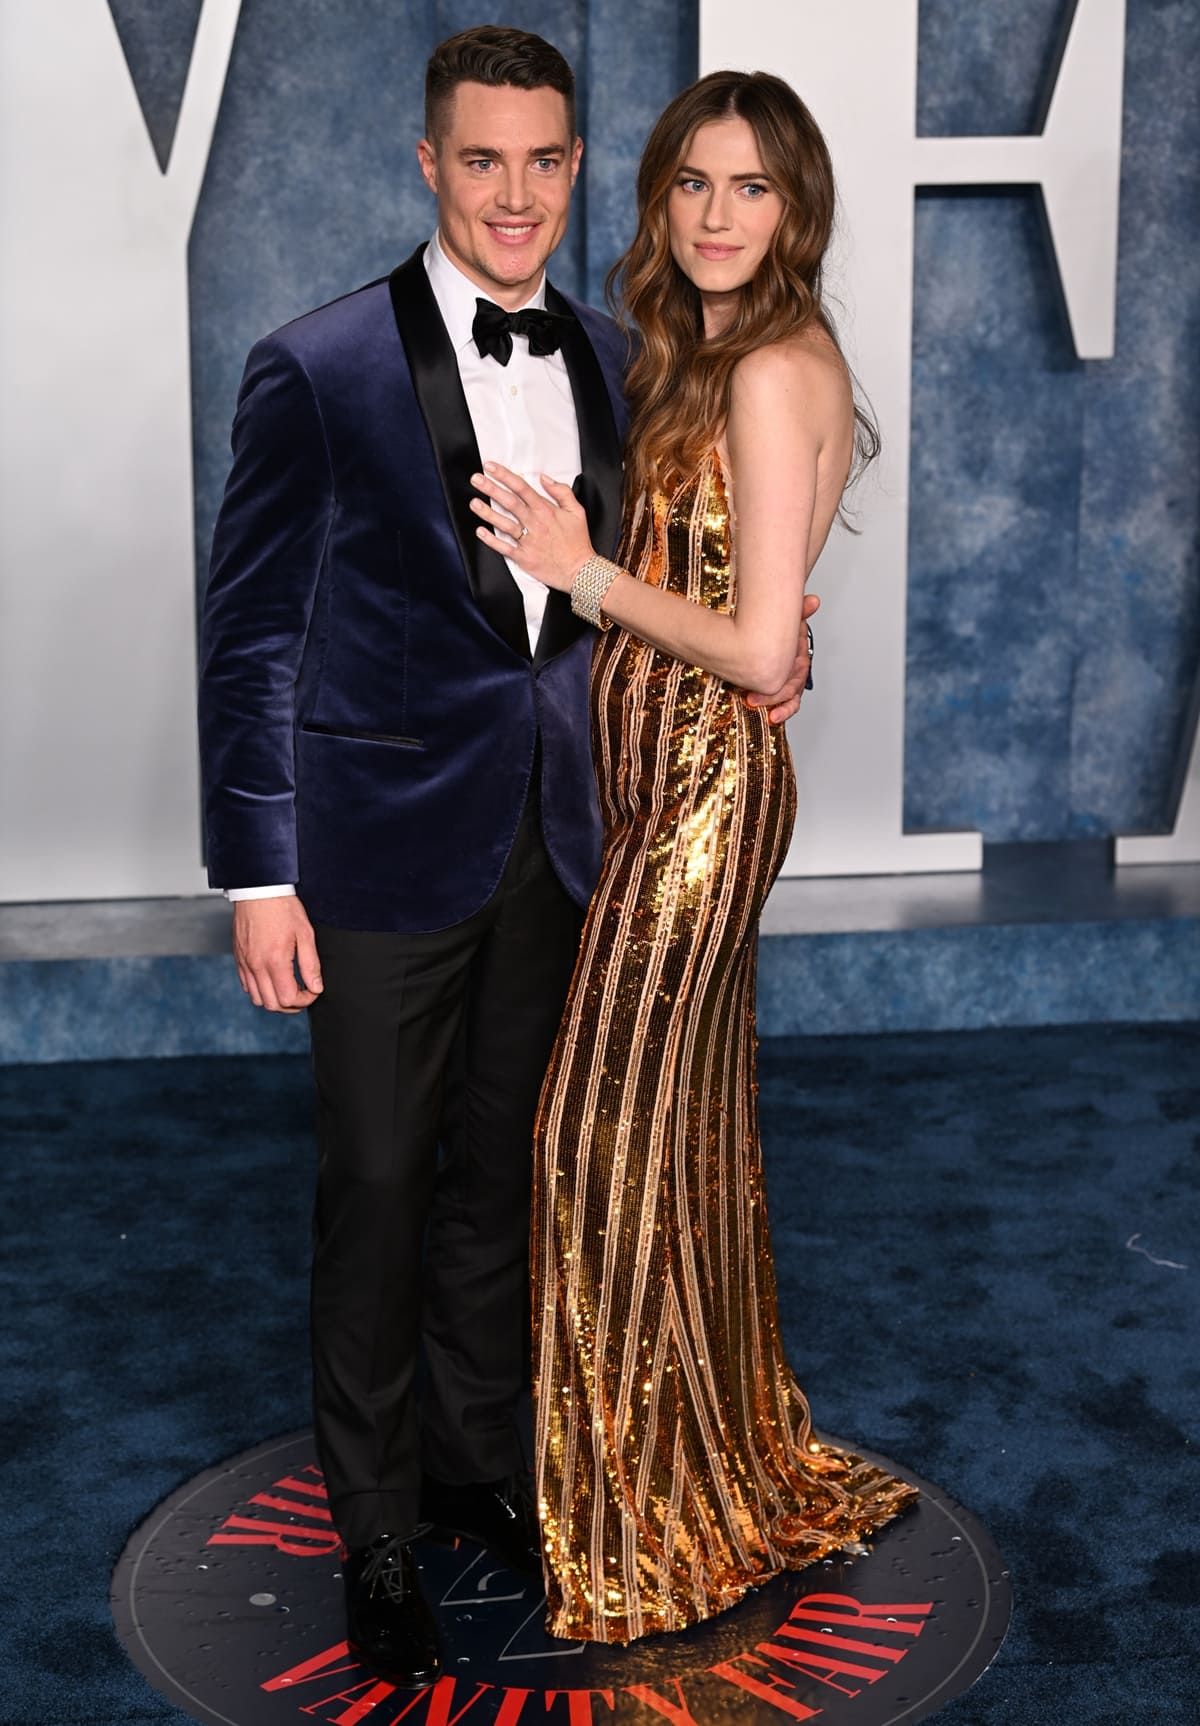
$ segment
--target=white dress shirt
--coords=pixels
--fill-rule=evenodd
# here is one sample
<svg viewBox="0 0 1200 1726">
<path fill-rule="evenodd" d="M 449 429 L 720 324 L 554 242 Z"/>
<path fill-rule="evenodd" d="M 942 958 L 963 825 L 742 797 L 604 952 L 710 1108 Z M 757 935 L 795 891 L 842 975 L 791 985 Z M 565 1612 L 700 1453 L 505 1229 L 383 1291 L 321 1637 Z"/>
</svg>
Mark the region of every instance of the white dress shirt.
<svg viewBox="0 0 1200 1726">
<path fill-rule="evenodd" d="M 436 233 L 423 258 L 429 279 L 454 350 L 482 461 L 497 460 L 542 492 L 541 473 L 571 485 L 581 470 L 579 436 L 570 382 L 561 350 L 545 357 L 530 355 L 527 337 L 515 335 L 509 364 L 479 354 L 471 333 L 478 298 L 490 298 L 449 260 Z M 531 654 L 535 650 L 549 590 L 509 559 L 505 560 L 522 596 Z M 545 309 L 545 276 L 534 293 L 519 309 Z"/>
<path fill-rule="evenodd" d="M 530 355 L 527 337 L 514 334 L 512 355 L 507 366 L 477 351 L 471 332 L 478 298 L 490 298 L 449 259 L 436 232 L 424 255 L 425 269 L 454 351 L 482 461 L 497 460 L 542 492 L 541 473 L 571 485 L 580 471 L 580 441 L 570 381 L 561 351 L 542 357 Z M 531 654 L 535 651 L 546 604 L 548 589 L 507 558 L 507 565 L 521 593 Z M 292 884 L 226 890 L 231 901 L 294 894 Z M 533 294 L 519 309 L 545 306 L 545 276 Z"/>
</svg>

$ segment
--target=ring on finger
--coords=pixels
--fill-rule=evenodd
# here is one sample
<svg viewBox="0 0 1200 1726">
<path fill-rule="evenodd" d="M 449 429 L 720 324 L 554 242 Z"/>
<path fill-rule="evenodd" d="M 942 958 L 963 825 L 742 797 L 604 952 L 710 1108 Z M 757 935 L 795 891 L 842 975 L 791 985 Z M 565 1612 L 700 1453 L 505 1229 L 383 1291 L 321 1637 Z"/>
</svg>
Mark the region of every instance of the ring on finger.
<svg viewBox="0 0 1200 1726">
<path fill-rule="evenodd" d="M 528 535 L 529 531 L 528 524 L 522 524 L 519 539 L 523 540 Z"/>
</svg>

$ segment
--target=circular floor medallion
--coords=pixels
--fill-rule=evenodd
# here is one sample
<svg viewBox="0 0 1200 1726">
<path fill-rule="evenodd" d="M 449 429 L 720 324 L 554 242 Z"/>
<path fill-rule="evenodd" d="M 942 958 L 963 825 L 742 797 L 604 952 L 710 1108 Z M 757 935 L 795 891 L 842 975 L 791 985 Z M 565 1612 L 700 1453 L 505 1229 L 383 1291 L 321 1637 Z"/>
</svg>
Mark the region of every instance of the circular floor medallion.
<svg viewBox="0 0 1200 1726">
<path fill-rule="evenodd" d="M 257 1445 L 172 1493 L 131 1537 L 113 1573 L 113 1610 L 118 1631 L 134 1663 L 163 1695 L 206 1726 L 535 1726 L 782 1726 L 815 1719 L 823 1726 L 897 1726 L 924 1718 L 972 1684 L 997 1654 L 1012 1610 L 1008 1572 L 988 1535 L 970 1514 L 923 1480 L 919 1505 L 880 1533 L 867 1557 L 841 1557 L 774 1579 L 733 1610 L 679 1635 L 650 1638 L 623 1649 L 557 1642 L 544 1636 L 541 1590 L 500 1568 L 474 1546 L 419 1548 L 423 1586 L 441 1624 L 446 1674 L 435 1688 L 413 1696 L 376 1679 L 348 1655 L 343 1637 L 338 1549 L 309 1432 Z M 837 1439 L 898 1475 L 896 1464 Z"/>
</svg>

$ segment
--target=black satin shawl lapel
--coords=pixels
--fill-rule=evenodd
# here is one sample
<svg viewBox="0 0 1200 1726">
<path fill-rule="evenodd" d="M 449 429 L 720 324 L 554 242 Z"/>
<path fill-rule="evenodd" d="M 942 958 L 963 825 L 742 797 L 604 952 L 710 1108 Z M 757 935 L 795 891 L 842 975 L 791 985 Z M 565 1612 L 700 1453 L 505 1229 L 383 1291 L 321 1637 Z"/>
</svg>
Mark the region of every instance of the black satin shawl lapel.
<svg viewBox="0 0 1200 1726">
<path fill-rule="evenodd" d="M 468 506 L 475 495 L 469 477 L 481 468 L 480 455 L 453 348 L 443 322 L 423 263 L 424 245 L 390 275 L 389 288 L 395 320 L 408 361 L 414 389 L 434 453 L 448 512 L 476 602 L 496 633 L 522 658 L 529 660 L 530 650 L 522 597 L 504 559 L 476 537 L 477 519 Z"/>
<path fill-rule="evenodd" d="M 561 345 L 576 409 L 582 470 L 574 489 L 585 510 L 593 545 L 600 555 L 612 556 L 620 529 L 623 478 L 621 444 L 601 366 L 584 328 L 565 298 L 547 282 L 545 307 L 567 320 Z M 586 626 L 572 612 L 567 594 L 553 590 L 548 597 L 534 662 L 540 666 L 568 646 Z"/>
</svg>

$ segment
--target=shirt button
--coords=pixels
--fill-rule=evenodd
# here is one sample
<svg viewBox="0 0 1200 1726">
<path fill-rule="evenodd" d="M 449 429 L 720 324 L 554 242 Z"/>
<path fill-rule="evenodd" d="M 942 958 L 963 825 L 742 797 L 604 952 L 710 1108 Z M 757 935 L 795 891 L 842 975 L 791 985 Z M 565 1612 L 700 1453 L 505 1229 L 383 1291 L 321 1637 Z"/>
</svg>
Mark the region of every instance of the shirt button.
<svg viewBox="0 0 1200 1726">
<path fill-rule="evenodd" d="M 515 384 L 510 384 L 509 389 L 510 396 L 516 397 L 519 393 L 518 388 Z"/>
</svg>

